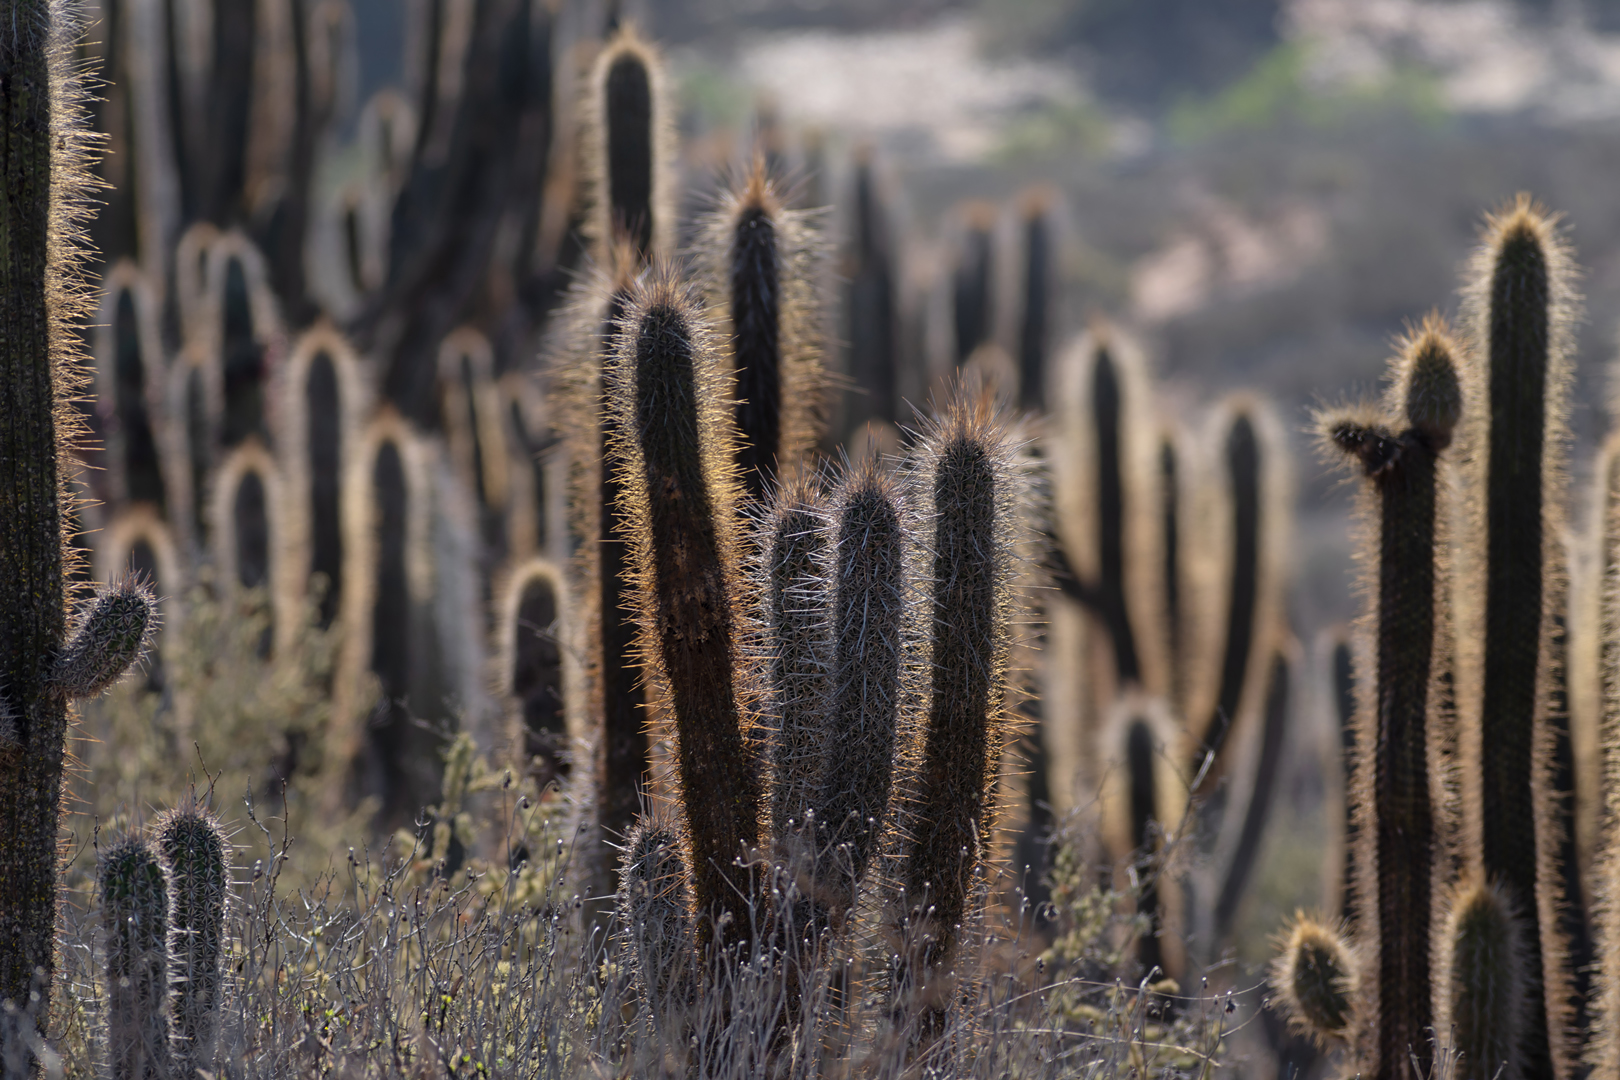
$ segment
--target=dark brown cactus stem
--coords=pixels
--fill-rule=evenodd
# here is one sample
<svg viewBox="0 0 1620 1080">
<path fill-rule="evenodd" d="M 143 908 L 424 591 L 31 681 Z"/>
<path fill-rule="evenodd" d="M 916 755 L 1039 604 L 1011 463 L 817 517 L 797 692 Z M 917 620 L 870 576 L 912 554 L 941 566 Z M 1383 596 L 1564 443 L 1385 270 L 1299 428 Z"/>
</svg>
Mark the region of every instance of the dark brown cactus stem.
<svg viewBox="0 0 1620 1080">
<path fill-rule="evenodd" d="M 1375 636 L 1376 676 L 1359 704 L 1357 744 L 1362 756 L 1356 771 L 1355 816 L 1362 849 L 1356 860 L 1362 908 L 1358 934 L 1370 953 L 1358 1015 L 1358 1065 L 1364 1075 L 1382 1080 L 1415 1080 L 1428 1075 L 1433 1057 L 1430 947 L 1436 860 L 1440 857 L 1433 794 L 1430 789 L 1430 756 L 1437 748 L 1430 732 L 1437 641 L 1443 638 L 1444 573 L 1440 570 L 1438 456 L 1449 444 L 1463 405 L 1453 346 L 1442 326 L 1431 321 L 1406 345 L 1397 370 L 1400 426 L 1354 416 L 1328 416 L 1323 432 L 1335 447 L 1358 462 L 1369 482 L 1367 511 L 1376 523 L 1376 574 L 1371 628 Z"/>
<path fill-rule="evenodd" d="M 1567 945 L 1554 913 L 1567 902 L 1555 859 L 1560 843 L 1553 755 L 1563 721 L 1553 716 L 1554 612 L 1561 610 L 1564 590 L 1559 533 L 1562 527 L 1561 493 L 1551 484 L 1560 478 L 1568 387 L 1569 324 L 1574 303 L 1567 252 L 1549 216 L 1522 194 L 1511 208 L 1490 219 L 1475 265 L 1471 304 L 1476 339 L 1481 342 L 1488 427 L 1479 453 L 1484 494 L 1483 608 L 1477 730 L 1465 733 L 1465 748 L 1477 755 L 1477 785 L 1466 817 L 1476 822 L 1484 875 L 1501 886 L 1530 923 L 1526 936 L 1527 962 L 1533 974 L 1524 1044 L 1524 1075 L 1537 1078 L 1566 1074 L 1573 1064 L 1564 1034 L 1572 992 Z"/>
<path fill-rule="evenodd" d="M 846 395 L 845 431 L 857 430 L 870 420 L 897 421 L 898 390 L 895 357 L 898 336 L 896 326 L 898 304 L 890 227 L 869 148 L 860 150 L 855 163 L 853 232 L 845 298 L 846 371 L 861 393 Z"/>
<path fill-rule="evenodd" d="M 972 203 L 963 210 L 964 226 L 960 251 L 952 280 L 953 317 L 955 336 L 955 364 L 962 366 L 978 347 L 991 339 L 993 327 L 994 299 L 994 207 L 983 203 Z"/>
<path fill-rule="evenodd" d="M 0 750 L 0 923 L 0 1003 L 10 1002 L 43 1031 L 50 1008 L 58 895 L 60 811 L 68 701 L 55 689 L 55 665 L 66 627 L 64 517 L 67 452 L 77 432 L 77 412 L 69 403 L 81 388 L 74 323 L 83 313 L 77 279 L 76 230 L 84 216 L 84 144 L 72 71 L 73 9 L 49 0 L 16 0 L 0 24 L 0 169 L 7 197 L 0 201 L 0 683 L 13 715 L 17 741 Z M 0 1045 L 0 1060 L 7 1060 L 17 1048 Z"/>
<path fill-rule="evenodd" d="M 907 557 L 912 545 L 911 529 L 897 486 L 871 458 L 846 474 L 833 499 L 833 652 L 828 691 L 826 738 L 816 808 L 818 819 L 818 895 L 834 933 L 844 928 L 857 901 L 859 888 L 886 832 L 895 772 L 904 654 L 909 641 Z"/>
<path fill-rule="evenodd" d="M 1052 267 L 1053 249 L 1050 198 L 1045 191 L 1035 191 L 1025 198 L 1023 227 L 1025 259 L 1022 306 L 1019 325 L 1018 356 L 1020 404 L 1024 410 L 1037 411 L 1045 409 L 1046 371 L 1053 297 Z"/>
<path fill-rule="evenodd" d="M 915 792 L 911 795 L 905 829 L 910 839 L 902 874 L 902 969 L 897 987 L 897 1020 L 910 1013 L 914 1044 L 929 1043 L 942 1032 L 951 1000 L 950 970 L 991 849 L 993 797 L 1005 726 L 1006 667 L 1010 648 L 1015 487 L 1008 436 L 986 402 L 956 398 L 924 436 L 915 463 L 917 488 L 933 523 L 928 545 L 932 593 L 928 624 L 930 667 L 929 696 Z"/>
<path fill-rule="evenodd" d="M 617 463 L 632 535 L 643 651 L 674 717 L 676 771 L 685 818 L 699 943 L 746 947 L 756 931 L 758 888 L 749 864 L 759 849 L 763 798 L 748 734 L 752 721 L 743 704 L 749 676 L 741 643 L 743 617 L 738 588 L 737 487 L 728 470 L 734 441 L 722 410 L 721 374 L 695 301 L 670 268 L 656 267 L 631 295 L 607 381 L 614 401 L 613 460 Z"/>
<path fill-rule="evenodd" d="M 759 548 L 763 582 L 769 721 L 773 734 L 770 795 L 770 831 L 778 843 L 797 849 L 794 838 L 807 822 L 807 812 L 813 805 L 827 739 L 825 682 L 829 660 L 829 606 L 825 567 L 829 539 L 825 526 L 825 513 L 815 481 L 800 473 L 778 491 L 762 527 Z M 782 851 L 782 858 L 792 861 L 795 851 Z"/>
</svg>

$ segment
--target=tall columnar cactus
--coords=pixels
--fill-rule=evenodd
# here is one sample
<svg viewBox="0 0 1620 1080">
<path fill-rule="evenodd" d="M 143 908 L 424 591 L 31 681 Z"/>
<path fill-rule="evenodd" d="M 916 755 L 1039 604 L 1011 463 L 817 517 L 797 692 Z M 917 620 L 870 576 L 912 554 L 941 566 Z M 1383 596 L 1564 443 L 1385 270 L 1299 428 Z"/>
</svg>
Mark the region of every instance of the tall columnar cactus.
<svg viewBox="0 0 1620 1080">
<path fill-rule="evenodd" d="M 1431 922 L 1440 845 L 1431 775 L 1439 749 L 1440 681 L 1445 675 L 1447 573 L 1442 542 L 1445 488 L 1439 465 L 1462 415 L 1464 399 L 1456 348 L 1443 324 L 1432 318 L 1404 345 L 1394 367 L 1389 408 L 1373 412 L 1330 414 L 1322 418 L 1322 432 L 1331 445 L 1359 465 L 1366 477 L 1361 508 L 1369 523 L 1368 594 L 1372 604 L 1363 629 L 1374 636 L 1375 673 L 1358 700 L 1354 802 L 1357 843 L 1358 939 L 1365 943 L 1368 964 L 1355 1005 L 1355 1056 L 1363 1075 L 1389 1080 L 1426 1076 L 1432 1059 Z"/>
<path fill-rule="evenodd" d="M 827 740 L 827 696 L 825 682 L 831 657 L 826 562 L 829 540 L 818 482 L 803 472 L 795 474 L 775 492 L 757 542 L 763 610 L 762 616 L 767 668 L 766 722 L 772 733 L 772 749 L 769 820 L 772 836 L 793 850 L 780 853 L 788 862 L 797 857 L 800 835 L 814 802 Z"/>
<path fill-rule="evenodd" d="M 1613 431 L 1603 443 L 1594 479 L 1598 488 L 1596 529 L 1598 544 L 1595 572 L 1599 577 L 1595 604 L 1597 625 L 1591 629 L 1597 654 L 1597 730 L 1600 759 L 1600 797 L 1595 816 L 1601 821 L 1596 879 L 1598 927 L 1598 991 L 1594 1009 L 1596 1036 L 1587 1053 L 1597 1075 L 1615 1075 L 1620 1069 L 1620 431 Z"/>
<path fill-rule="evenodd" d="M 1437 1028 L 1451 1048 L 1462 1054 L 1455 1071 L 1466 1080 L 1490 1080 L 1523 1076 L 1523 1033 L 1528 1025 L 1527 1004 L 1533 974 L 1526 964 L 1525 922 L 1504 890 L 1473 877 L 1460 881 L 1446 901 L 1437 958 L 1442 967 L 1443 979 L 1437 1005 Z"/>
<path fill-rule="evenodd" d="M 847 252 L 841 268 L 847 281 L 844 302 L 844 339 L 847 343 L 846 372 L 862 393 L 858 396 L 846 394 L 844 431 L 857 432 L 870 420 L 893 422 L 898 419 L 897 350 L 897 284 L 891 229 L 870 149 L 859 150 L 854 167 L 853 215 Z"/>
<path fill-rule="evenodd" d="M 837 932 L 847 922 L 870 864 L 886 838 L 897 759 L 901 750 L 902 707 L 910 673 L 907 658 L 916 645 L 917 629 L 912 623 L 917 601 L 910 595 L 915 528 L 896 484 L 872 458 L 846 472 L 831 499 L 832 648 L 815 808 L 817 816 L 817 895 L 830 927 Z M 994 643 L 985 658 L 995 660 Z"/>
<path fill-rule="evenodd" d="M 172 902 L 173 1046 L 178 1075 L 189 1077 L 198 1069 L 214 1069 L 224 982 L 225 917 L 230 886 L 230 843 L 219 821 L 193 799 L 160 816 L 151 827 L 156 847 L 169 873 L 169 889 Z"/>
<path fill-rule="evenodd" d="M 280 408 L 282 423 L 280 455 L 288 494 L 283 504 L 288 561 L 288 585 L 298 591 L 320 576 L 319 623 L 323 629 L 332 624 L 341 608 L 344 592 L 345 543 L 342 514 L 343 465 L 358 442 L 367 400 L 359 362 L 348 342 L 329 325 L 320 324 L 299 337 L 284 371 Z"/>
<path fill-rule="evenodd" d="M 155 846 L 144 838 L 130 837 L 116 841 L 99 857 L 98 883 L 106 940 L 107 1033 L 114 1080 L 168 1080 L 172 1072 L 170 1006 L 170 938 L 172 891 L 170 874 Z"/>
<path fill-rule="evenodd" d="M 622 241 L 611 249 L 611 260 L 576 295 L 568 319 L 568 336 L 553 356 L 553 378 L 563 410 L 561 426 L 568 441 L 571 525 L 582 541 L 577 564 L 579 604 L 586 642 L 587 713 L 596 731 L 594 812 L 601 842 L 596 845 L 592 872 L 602 892 L 611 888 L 611 869 L 618 861 L 607 841 L 627 835 L 641 806 L 652 749 L 645 728 L 646 689 L 636 667 L 633 602 L 625 581 L 631 563 L 623 519 L 625 512 L 624 480 L 608 453 L 612 427 L 610 390 L 606 376 L 623 319 L 642 269 L 632 248 Z"/>
<path fill-rule="evenodd" d="M 1054 246 L 1051 195 L 1039 188 L 1023 198 L 1022 223 L 1024 263 L 1023 291 L 1019 318 L 1017 359 L 1019 372 L 1020 406 L 1026 410 L 1041 410 L 1045 408 L 1047 358 L 1054 302 L 1053 276 Z"/>
<path fill-rule="evenodd" d="M 1208 793 L 1225 773 L 1233 756 L 1223 748 L 1259 724 L 1271 674 L 1271 660 L 1282 625 L 1281 598 L 1286 549 L 1286 462 L 1268 408 L 1253 397 L 1242 395 L 1230 399 L 1218 413 L 1213 454 L 1220 479 L 1209 491 L 1201 521 L 1219 551 L 1214 576 L 1206 588 L 1212 621 L 1186 659 L 1197 674 L 1186 700 L 1191 745 L 1190 773 L 1196 776 L 1206 755 L 1215 755 L 1199 794 Z"/>
<path fill-rule="evenodd" d="M 821 434 L 824 386 L 816 289 L 822 252 L 814 215 L 786 209 L 761 157 L 742 183 L 727 193 L 719 210 L 707 221 L 703 244 L 707 301 L 723 340 L 730 342 L 730 365 L 736 377 L 736 422 L 740 434 L 737 463 L 749 499 L 761 501 L 770 477 L 790 468 L 811 449 Z"/>
<path fill-rule="evenodd" d="M 64 527 L 69 448 L 78 429 L 70 400 L 80 389 L 75 324 L 86 312 L 78 271 L 80 227 L 87 213 L 84 133 L 78 86 L 73 82 L 72 49 L 77 27 L 70 8 L 45 0 L 17 0 L 0 26 L 0 160 L 7 196 L 0 204 L 0 690 L 15 733 L 0 755 L 0 944 L 0 1001 L 12 1002 L 42 1027 L 48 1012 L 54 961 L 60 798 L 69 697 L 101 687 L 131 661 L 144 633 L 128 636 L 97 619 L 86 619 L 68 653 L 79 659 L 61 664 L 66 631 Z"/>
<path fill-rule="evenodd" d="M 994 240 L 995 208 L 989 204 L 974 202 L 962 209 L 962 232 L 957 262 L 952 275 L 952 305 L 954 336 L 954 363 L 960 367 L 983 344 L 991 340 L 994 330 L 995 294 Z"/>
<path fill-rule="evenodd" d="M 1483 550 L 1467 552 L 1473 578 L 1458 590 L 1458 697 L 1466 846 L 1482 853 L 1482 868 L 1528 919 L 1527 963 L 1541 977 L 1531 982 L 1523 1064 L 1529 1076 L 1567 1076 L 1573 1064 L 1563 1031 L 1571 1005 L 1571 973 L 1557 913 L 1566 901 L 1556 858 L 1563 839 L 1551 757 L 1566 720 L 1553 709 L 1554 632 L 1565 594 L 1562 545 L 1564 464 L 1572 321 L 1577 305 L 1570 256 L 1549 214 L 1524 196 L 1488 221 L 1466 293 L 1472 333 L 1479 344 L 1483 401 L 1474 452 L 1483 516 L 1470 522 Z"/>
<path fill-rule="evenodd" d="M 594 192 L 589 228 L 597 263 L 607 264 L 610 249 L 622 236 L 628 240 L 638 260 L 645 262 L 669 253 L 675 225 L 671 169 L 674 157 L 671 141 L 672 121 L 662 62 L 656 51 L 627 24 L 622 24 L 595 59 L 585 99 L 586 172 Z"/>
<path fill-rule="evenodd" d="M 732 465 L 734 434 L 722 408 L 721 370 L 698 304 L 670 269 L 659 267 L 632 291 L 606 380 L 612 392 L 613 429 L 612 458 L 618 468 L 631 531 L 643 653 L 674 720 L 676 773 L 685 814 L 686 864 L 690 867 L 700 942 L 747 943 L 755 934 L 757 887 L 746 863 L 759 849 L 763 797 L 752 746 L 751 673 L 743 650 L 744 616 L 739 593 L 738 487 Z"/>
<path fill-rule="evenodd" d="M 926 652 L 929 658 L 927 710 L 918 756 L 915 790 L 909 793 L 902 830 L 908 839 L 900 878 L 901 964 L 896 1003 L 899 1014 L 912 1016 L 914 1038 L 926 1040 L 940 1033 L 951 994 L 951 968 L 978 890 L 983 886 L 994 825 L 995 792 L 1006 722 L 1007 667 L 1016 602 L 1014 598 L 1016 507 L 1022 481 L 1015 465 L 1010 435 L 984 402 L 957 398 L 925 433 L 912 465 L 918 498 L 928 515 L 928 579 L 931 583 Z"/>
</svg>

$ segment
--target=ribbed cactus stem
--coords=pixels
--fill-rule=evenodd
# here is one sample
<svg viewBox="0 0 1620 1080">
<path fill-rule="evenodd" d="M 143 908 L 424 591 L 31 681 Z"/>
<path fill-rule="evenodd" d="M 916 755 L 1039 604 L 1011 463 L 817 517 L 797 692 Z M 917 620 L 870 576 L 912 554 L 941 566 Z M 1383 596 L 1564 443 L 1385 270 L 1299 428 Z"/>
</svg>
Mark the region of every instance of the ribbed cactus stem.
<svg viewBox="0 0 1620 1080">
<path fill-rule="evenodd" d="M 1428 1073 L 1433 1054 L 1430 954 L 1431 900 L 1438 851 L 1429 758 L 1437 740 L 1429 737 L 1437 638 L 1443 633 L 1445 576 L 1436 532 L 1442 520 L 1436 461 L 1449 444 L 1463 408 L 1454 347 L 1443 325 L 1431 319 L 1405 346 L 1396 366 L 1394 422 L 1330 416 L 1324 432 L 1337 448 L 1358 461 L 1369 482 L 1367 510 L 1376 524 L 1376 577 L 1371 628 L 1375 636 L 1376 681 L 1362 701 L 1356 742 L 1363 756 L 1357 768 L 1356 819 L 1362 850 L 1356 860 L 1361 908 L 1358 931 L 1372 953 L 1357 1018 L 1363 1030 L 1358 1051 L 1363 1074 L 1386 1080 L 1417 1080 Z"/>
<path fill-rule="evenodd" d="M 106 940 L 106 971 L 108 1051 L 114 1080 L 170 1080 L 172 1067 L 170 1040 L 170 944 L 171 888 L 169 873 L 152 843 L 131 836 L 117 841 L 102 854 L 98 866 L 98 882 Z"/>
<path fill-rule="evenodd" d="M 782 283 L 781 246 L 783 242 L 778 220 L 781 211 L 760 167 L 756 170 L 735 214 L 727 267 L 729 306 L 735 369 L 737 373 L 737 424 L 742 437 L 738 450 L 738 463 L 748 495 L 760 499 L 767 478 L 775 472 L 781 447 L 781 425 L 783 408 L 781 318 Z"/>
<path fill-rule="evenodd" d="M 685 1015 L 695 1002 L 697 981 L 693 950 L 694 938 L 686 892 L 687 877 L 679 828 L 675 823 L 656 816 L 639 818 L 627 839 L 619 891 L 622 924 L 628 937 L 634 982 L 663 1042 L 678 1045 L 684 1040 Z"/>
<path fill-rule="evenodd" d="M 1353 958 L 1341 932 L 1298 911 L 1283 940 L 1283 949 L 1272 968 L 1271 983 L 1279 995 L 1278 1002 L 1293 1028 L 1325 1047 L 1344 1038 L 1350 1023 L 1356 984 Z"/>
<path fill-rule="evenodd" d="M 1001 756 L 1011 626 L 1015 484 L 1008 435 L 985 402 L 956 399 L 924 438 L 917 461 L 917 484 L 931 518 L 931 613 L 927 623 L 930 684 L 920 767 L 906 825 L 910 844 L 902 873 L 908 946 L 901 991 L 915 995 L 921 1008 L 916 1035 L 926 1040 L 940 1032 L 948 1002 L 939 983 L 954 959 L 965 919 L 971 914 L 991 844 L 994 789 Z"/>
<path fill-rule="evenodd" d="M 742 662 L 735 482 L 729 472 L 732 442 L 722 408 L 721 374 L 696 303 L 670 271 L 656 269 L 651 280 L 637 287 L 627 308 L 609 381 L 615 400 L 614 452 L 620 467 L 633 540 L 646 655 L 664 691 L 675 722 L 677 776 L 687 827 L 700 942 L 744 943 L 752 939 L 755 890 L 744 862 L 758 850 L 763 797 L 747 733 L 751 720 L 742 706 L 749 671 Z"/>
<path fill-rule="evenodd" d="M 72 71 L 75 24 L 64 5 L 48 0 L 16 0 L 0 22 L 0 166 L 7 198 L 0 200 L 0 690 L 12 704 L 21 748 L 0 771 L 0 999 L 14 1003 L 42 1030 L 48 1014 L 56 938 L 59 816 L 67 706 L 56 686 L 55 663 L 65 635 L 64 562 L 65 450 L 76 433 L 76 322 L 84 307 L 77 281 L 79 223 L 84 215 L 84 144 Z"/>
<path fill-rule="evenodd" d="M 1523 1035 L 1527 1024 L 1528 991 L 1533 975 L 1526 965 L 1525 924 L 1504 890 L 1475 877 L 1464 881 L 1451 896 L 1445 917 L 1439 960 L 1445 965 L 1443 1032 L 1461 1057 L 1455 1072 L 1463 1080 L 1492 1080 L 1521 1077 L 1523 1064 Z"/>
<path fill-rule="evenodd" d="M 1530 1076 L 1543 1076 L 1570 1066 L 1561 1034 L 1570 988 L 1564 946 L 1554 921 L 1562 900 L 1555 855 L 1560 842 L 1550 760 L 1556 740 L 1552 703 L 1553 621 L 1549 612 L 1562 601 L 1560 484 L 1573 300 L 1568 254 L 1549 216 L 1522 194 L 1511 208 L 1490 219 L 1476 261 L 1471 303 L 1475 337 L 1481 344 L 1487 425 L 1479 454 L 1484 492 L 1483 610 L 1476 731 L 1465 732 L 1464 747 L 1479 757 L 1462 771 L 1466 779 L 1477 767 L 1478 785 L 1466 817 L 1476 825 L 1483 872 L 1505 890 L 1528 919 L 1527 964 L 1542 977 L 1531 981 L 1523 1063 Z"/>
<path fill-rule="evenodd" d="M 843 926 L 856 903 L 860 884 L 885 832 L 894 778 L 902 689 L 903 654 L 907 646 L 909 596 L 906 561 L 912 538 L 898 488 L 871 458 L 847 472 L 833 498 L 833 651 L 827 711 L 827 735 L 816 807 L 820 820 L 818 876 L 829 922 L 835 930 Z"/>
<path fill-rule="evenodd" d="M 806 811 L 812 806 L 823 758 L 828 746 L 825 682 L 829 660 L 829 607 L 825 566 L 828 538 L 820 495 L 813 480 L 797 475 L 778 492 L 763 526 L 760 547 L 764 581 L 764 617 L 768 656 L 767 678 L 769 719 L 774 732 L 770 793 L 771 834 L 780 841 L 793 836 L 807 822 Z"/>
<path fill-rule="evenodd" d="M 172 957 L 175 980 L 173 1007 L 174 1056 L 181 1076 L 189 1076 L 197 1069 L 213 1070 L 222 1001 L 226 909 L 230 886 L 229 869 L 230 843 L 216 817 L 194 801 L 189 801 L 157 819 L 152 830 L 156 845 L 170 873 L 173 919 Z"/>
<path fill-rule="evenodd" d="M 61 693 L 74 700 L 80 700 L 97 695 L 115 682 L 143 657 L 158 624 L 155 599 L 143 583 L 133 578 L 126 578 L 123 582 L 98 588 L 93 598 L 83 605 L 72 634 L 55 661 L 54 682 Z"/>
</svg>

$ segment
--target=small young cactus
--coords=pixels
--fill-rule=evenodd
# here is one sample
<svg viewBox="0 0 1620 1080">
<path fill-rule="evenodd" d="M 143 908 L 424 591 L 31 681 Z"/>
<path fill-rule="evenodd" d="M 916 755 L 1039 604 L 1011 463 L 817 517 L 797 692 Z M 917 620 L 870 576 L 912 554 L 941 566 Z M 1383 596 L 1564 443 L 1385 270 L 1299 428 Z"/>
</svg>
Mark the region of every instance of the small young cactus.
<svg viewBox="0 0 1620 1080">
<path fill-rule="evenodd" d="M 1518 1080 L 1523 1066 L 1523 1033 L 1528 1025 L 1527 1006 L 1532 973 L 1527 964 L 1524 921 L 1504 890 L 1472 876 L 1456 886 L 1446 906 L 1438 959 L 1443 966 L 1444 982 L 1436 1028 L 1461 1056 L 1455 1071 L 1460 1080 Z"/>
<path fill-rule="evenodd" d="M 1007 670 L 1014 613 L 1016 507 L 1021 485 L 1008 432 L 986 402 L 956 398 L 924 435 L 911 467 L 919 498 L 928 512 L 931 610 L 927 625 L 929 666 L 928 703 L 914 786 L 907 803 L 903 831 L 908 840 L 902 872 L 902 973 L 897 987 L 899 1012 L 916 1014 L 913 1038 L 926 1042 L 941 1031 L 949 1001 L 949 975 L 965 920 L 972 914 L 975 894 L 982 887 L 993 830 L 993 807 L 1006 721 Z"/>
<path fill-rule="evenodd" d="M 58 691 L 71 700 L 83 700 L 100 694 L 142 658 L 158 623 L 155 598 L 143 583 L 132 577 L 120 582 L 99 588 L 95 596 L 82 606 L 70 637 L 56 658 L 53 682 Z"/>
<path fill-rule="evenodd" d="M 722 410 L 721 372 L 697 303 L 669 267 L 659 267 L 631 293 L 606 381 L 612 391 L 613 459 L 617 464 L 630 526 L 643 653 L 674 718 L 676 770 L 685 816 L 699 942 L 747 943 L 754 935 L 756 888 L 744 861 L 759 850 L 763 798 L 751 744 L 751 671 L 744 661 L 736 503 L 739 492 L 732 468 L 733 430 Z"/>
<path fill-rule="evenodd" d="M 181 1076 L 191 1076 L 196 1069 L 213 1070 L 222 998 L 226 911 L 230 885 L 230 843 L 217 818 L 192 798 L 157 819 L 150 830 L 169 873 L 172 916 L 173 1029 L 174 1055 Z"/>
<path fill-rule="evenodd" d="M 1443 705 L 1438 683 L 1445 677 L 1448 575 L 1441 538 L 1446 518 L 1440 456 L 1450 445 L 1465 404 L 1458 350 L 1444 324 L 1433 317 L 1405 342 L 1392 368 L 1391 405 L 1379 415 L 1339 413 L 1322 417 L 1322 431 L 1333 447 L 1358 463 L 1367 478 L 1362 504 L 1376 561 L 1368 560 L 1373 607 L 1365 626 L 1374 635 L 1375 681 L 1360 688 L 1354 797 L 1357 840 L 1358 937 L 1368 948 L 1369 962 L 1356 1010 L 1358 1065 L 1366 1072 L 1387 1080 L 1425 1076 L 1432 1059 L 1431 925 L 1435 914 L 1432 893 L 1442 852 L 1436 826 L 1438 793 L 1431 790 L 1432 758 L 1439 754 Z"/>
<path fill-rule="evenodd" d="M 627 838 L 620 886 L 621 924 L 629 939 L 633 978 L 642 1001 L 648 1006 L 660 1038 L 667 1045 L 680 1045 L 684 1040 L 687 1013 L 696 1000 L 697 976 L 689 899 L 685 894 L 687 877 L 680 831 L 675 823 L 656 814 L 640 816 Z"/>
<path fill-rule="evenodd" d="M 170 964 L 171 879 L 157 848 L 145 839 L 130 837 L 116 841 L 99 857 L 98 882 L 106 939 L 107 1029 L 113 1080 L 169 1080 L 171 1075 Z"/>
<path fill-rule="evenodd" d="M 1298 911 L 1281 937 L 1282 949 L 1272 968 L 1270 983 L 1278 994 L 1277 1006 L 1286 1014 L 1291 1028 L 1307 1036 L 1324 1048 L 1344 1039 L 1349 1026 L 1356 989 L 1354 958 L 1341 930 Z"/>
</svg>

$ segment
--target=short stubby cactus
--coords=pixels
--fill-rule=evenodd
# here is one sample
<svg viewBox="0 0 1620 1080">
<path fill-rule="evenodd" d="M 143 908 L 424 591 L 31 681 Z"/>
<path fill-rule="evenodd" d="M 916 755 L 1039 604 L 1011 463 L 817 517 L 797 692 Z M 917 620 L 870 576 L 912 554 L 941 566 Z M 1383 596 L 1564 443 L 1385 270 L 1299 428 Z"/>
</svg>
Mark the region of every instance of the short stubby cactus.
<svg viewBox="0 0 1620 1080">
<path fill-rule="evenodd" d="M 1438 958 L 1444 966 L 1445 987 L 1441 996 L 1437 1028 L 1460 1055 L 1456 1075 L 1467 1080 L 1515 1080 L 1523 1075 L 1523 1034 L 1526 1027 L 1530 971 L 1527 965 L 1524 922 L 1504 890 L 1475 876 L 1460 882 L 1448 900 Z"/>
<path fill-rule="evenodd" d="M 155 821 L 151 830 L 157 847 L 170 873 L 170 891 L 173 903 L 173 1031 L 177 1064 L 188 1077 L 194 1069 L 213 1069 L 222 991 L 226 909 L 230 886 L 229 869 L 230 843 L 218 820 L 192 798 Z"/>
<path fill-rule="evenodd" d="M 169 1025 L 171 878 L 156 847 L 144 838 L 130 837 L 116 841 L 99 857 L 98 882 L 106 940 L 107 1028 L 113 1080 L 168 1080 L 172 1074 Z"/>
<path fill-rule="evenodd" d="M 82 700 L 99 694 L 119 679 L 143 656 L 158 623 L 155 599 L 143 583 L 132 577 L 121 582 L 98 589 L 93 598 L 83 606 L 71 636 L 57 658 L 53 680 L 61 693 L 74 700 Z"/>
<path fill-rule="evenodd" d="M 687 1012 L 695 1002 L 696 978 L 694 939 L 681 834 L 676 822 L 655 814 L 639 817 L 626 842 L 619 892 L 623 933 L 627 936 L 634 980 L 663 1042 L 676 1045 L 683 1042 Z"/>
<path fill-rule="evenodd" d="M 1272 967 L 1271 984 L 1278 993 L 1278 1004 L 1289 1020 L 1290 1026 L 1325 1047 L 1344 1038 L 1351 1019 L 1351 1005 L 1356 983 L 1353 957 L 1341 930 L 1323 923 L 1299 911 L 1282 936 L 1282 950 Z"/>
</svg>

